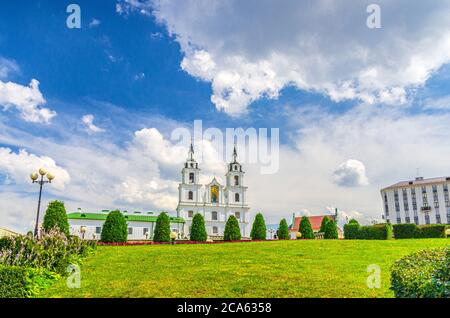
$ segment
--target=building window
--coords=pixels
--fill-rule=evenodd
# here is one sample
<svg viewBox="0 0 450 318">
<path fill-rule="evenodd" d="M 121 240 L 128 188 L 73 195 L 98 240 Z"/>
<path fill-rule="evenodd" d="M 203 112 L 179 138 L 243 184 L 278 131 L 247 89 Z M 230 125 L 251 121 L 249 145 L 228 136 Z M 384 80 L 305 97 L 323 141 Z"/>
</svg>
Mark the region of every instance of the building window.
<svg viewBox="0 0 450 318">
<path fill-rule="evenodd" d="M 239 193 L 235 193 L 235 202 L 239 202 L 240 200 Z"/>
<path fill-rule="evenodd" d="M 190 183 L 194 183 L 194 173 L 190 172 L 192 173 L 189 173 L 189 181 Z"/>
<path fill-rule="evenodd" d="M 406 216 L 405 221 L 408 225 L 410 222 L 410 217 L 408 216 Z"/>
<path fill-rule="evenodd" d="M 429 213 L 427 210 L 425 213 L 425 222 L 426 224 L 430 224 L 430 218 Z"/>
<path fill-rule="evenodd" d="M 405 211 L 409 211 L 409 207 L 407 194 L 407 190 L 405 189 L 402 190 L 403 201 L 404 209 Z"/>
<path fill-rule="evenodd" d="M 213 234 L 218 234 L 218 227 L 217 226 L 213 226 L 212 228 Z"/>
<path fill-rule="evenodd" d="M 419 220 L 418 216 L 415 215 L 414 218 L 414 223 L 417 225 L 419 225 Z"/>
<path fill-rule="evenodd" d="M 128 227 L 128 234 L 131 235 L 133 234 L 133 228 L 132 227 Z"/>
<path fill-rule="evenodd" d="M 101 227 L 96 227 L 95 233 L 97 234 L 101 234 Z"/>
<path fill-rule="evenodd" d="M 428 202 L 426 188 L 424 187 L 422 187 L 422 195 L 423 207 L 428 207 Z"/>
<path fill-rule="evenodd" d="M 237 171 L 238 168 L 236 164 L 234 167 L 235 172 L 236 171 Z"/>
<path fill-rule="evenodd" d="M 450 224 L 450 208 L 447 208 L 447 224 Z"/>
<path fill-rule="evenodd" d="M 212 219 L 213 221 L 217 221 L 218 219 L 218 213 L 215 211 L 213 211 L 212 214 Z"/>
<path fill-rule="evenodd" d="M 235 217 L 240 221 L 241 214 L 239 213 L 241 212 L 235 212 Z"/>
<path fill-rule="evenodd" d="M 193 218 L 193 216 L 194 212 L 192 211 L 188 211 L 188 218 Z"/>
<path fill-rule="evenodd" d="M 397 220 L 397 224 L 401 224 L 401 218 L 397 217 L 396 222 Z"/>
<path fill-rule="evenodd" d="M 211 202 L 215 203 L 219 202 L 219 187 L 217 185 L 213 185 L 212 187 L 211 185 Z"/>
<path fill-rule="evenodd" d="M 389 216 L 389 213 L 388 200 L 386 192 L 384 194 L 385 211 L 386 216 Z"/>
<path fill-rule="evenodd" d="M 239 176 L 234 176 L 234 185 L 237 186 L 239 185 Z"/>
<path fill-rule="evenodd" d="M 143 228 L 143 233 L 144 237 L 148 232 L 149 234 L 149 229 L 147 228 Z"/>
<path fill-rule="evenodd" d="M 400 212 L 400 208 L 399 199 L 398 191 L 396 190 L 394 190 L 394 194 L 395 208 L 396 212 Z"/>
<path fill-rule="evenodd" d="M 416 214 L 417 208 L 416 193 L 414 188 L 411 189 L 411 193 L 412 201 L 413 209 L 415 212 Z"/>
<path fill-rule="evenodd" d="M 193 193 L 194 192 L 190 191 L 188 193 L 188 200 L 193 200 Z"/>
</svg>

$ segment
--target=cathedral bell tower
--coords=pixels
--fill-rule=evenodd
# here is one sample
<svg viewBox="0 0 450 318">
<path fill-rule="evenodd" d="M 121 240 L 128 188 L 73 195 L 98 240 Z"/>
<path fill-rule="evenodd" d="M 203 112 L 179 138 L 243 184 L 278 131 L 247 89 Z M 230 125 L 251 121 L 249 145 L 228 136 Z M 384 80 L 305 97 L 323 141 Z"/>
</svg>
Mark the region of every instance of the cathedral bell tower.
<svg viewBox="0 0 450 318">
<path fill-rule="evenodd" d="M 233 160 L 228 165 L 226 176 L 226 196 L 229 204 L 244 205 L 246 204 L 245 200 L 246 198 L 245 193 L 247 188 L 244 185 L 244 171 L 242 170 L 242 166 L 237 160 L 237 156 L 236 145 L 233 151 Z"/>
</svg>

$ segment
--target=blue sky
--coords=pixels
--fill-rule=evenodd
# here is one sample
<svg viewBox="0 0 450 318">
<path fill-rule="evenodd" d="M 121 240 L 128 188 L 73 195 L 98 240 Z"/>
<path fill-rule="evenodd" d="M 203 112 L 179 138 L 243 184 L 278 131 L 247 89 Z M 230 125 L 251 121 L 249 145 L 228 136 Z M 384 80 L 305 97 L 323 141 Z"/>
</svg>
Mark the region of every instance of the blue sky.
<svg viewBox="0 0 450 318">
<path fill-rule="evenodd" d="M 61 1 L 5 2 L 0 5 L 0 81 L 27 87 L 34 78 L 39 82 L 38 90 L 46 101 L 36 105 L 56 113 L 48 122 L 25 120 L 20 107 L 11 102 L 12 87 L 0 89 L 0 148 L 4 157 L 0 163 L 1 217 L 0 224 L 23 231 L 31 225 L 36 189 L 24 180 L 31 169 L 43 163 L 58 171 L 61 183 L 50 189 L 46 198 L 64 198 L 69 209 L 131 208 L 175 211 L 181 149 L 169 141 L 170 132 L 177 127 L 192 128 L 194 120 L 202 119 L 204 127 L 280 128 L 280 172 L 272 176 L 263 176 L 249 165 L 248 180 L 251 207 L 264 212 L 272 223 L 295 212 L 317 214 L 339 207 L 347 215 L 366 221 L 380 216 L 379 190 L 382 186 L 412 177 L 419 166 L 427 177 L 449 174 L 448 164 L 441 157 L 448 153 L 449 86 L 450 72 L 447 35 L 448 5 L 439 1 L 425 10 L 419 3 L 407 7 L 410 16 L 401 13 L 403 1 L 381 2 L 383 28 L 370 31 L 365 25 L 365 1 L 352 5 L 344 2 L 311 4 L 288 1 L 276 7 L 272 1 L 262 1 L 257 8 L 231 0 L 225 3 L 186 1 L 178 5 L 172 1 L 75 1 L 81 8 L 81 29 L 66 28 L 66 7 L 70 2 Z M 218 166 L 205 164 L 205 179 L 221 173 Z M 431 156 L 410 156 L 415 145 Z M 335 171 L 343 172 L 346 178 L 340 180 Z M 83 120 L 91 116 L 91 126 Z"/>
</svg>

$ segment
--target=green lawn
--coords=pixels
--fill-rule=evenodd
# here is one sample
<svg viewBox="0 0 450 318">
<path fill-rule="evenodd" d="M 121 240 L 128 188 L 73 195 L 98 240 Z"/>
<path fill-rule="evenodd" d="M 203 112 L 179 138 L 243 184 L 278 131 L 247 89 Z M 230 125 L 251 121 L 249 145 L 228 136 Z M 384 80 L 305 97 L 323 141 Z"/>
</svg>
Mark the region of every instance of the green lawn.
<svg viewBox="0 0 450 318">
<path fill-rule="evenodd" d="M 81 288 L 72 289 L 66 288 L 66 280 L 62 279 L 44 293 L 42 297 L 394 297 L 390 289 L 390 267 L 393 262 L 403 256 L 420 249 L 450 245 L 449 239 L 418 239 L 416 240 L 362 241 L 342 240 L 280 241 L 206 245 L 160 245 L 109 247 L 99 246 L 95 256 L 90 257 L 81 267 Z M 367 267 L 373 263 L 381 267 L 381 289 L 369 289 L 366 284 L 368 274 Z"/>
</svg>

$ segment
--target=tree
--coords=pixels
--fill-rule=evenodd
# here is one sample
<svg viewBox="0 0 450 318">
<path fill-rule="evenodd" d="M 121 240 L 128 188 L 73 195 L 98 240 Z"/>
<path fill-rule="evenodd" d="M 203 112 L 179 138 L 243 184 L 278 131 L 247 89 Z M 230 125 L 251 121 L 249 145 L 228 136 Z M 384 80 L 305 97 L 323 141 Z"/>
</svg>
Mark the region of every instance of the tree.
<svg viewBox="0 0 450 318">
<path fill-rule="evenodd" d="M 287 220 L 283 218 L 280 222 L 279 227 L 277 231 L 277 233 L 278 239 L 283 240 L 289 239 L 289 231 L 288 226 L 286 221 Z"/>
<path fill-rule="evenodd" d="M 203 216 L 199 213 L 198 213 L 193 217 L 190 235 L 190 239 L 193 241 L 206 241 L 207 239 L 207 233 L 205 227 L 205 222 Z"/>
<path fill-rule="evenodd" d="M 154 232 L 154 236 L 153 241 L 158 242 L 169 242 L 171 241 L 170 234 L 170 219 L 167 213 L 165 212 L 161 212 L 156 221 L 156 224 Z"/>
<path fill-rule="evenodd" d="M 352 218 L 349 222 L 348 224 L 351 224 L 360 225 L 358 221 L 357 220 Z"/>
<path fill-rule="evenodd" d="M 110 212 L 107 217 L 103 225 L 101 235 L 101 242 L 127 242 L 128 232 L 127 223 L 125 218 L 119 210 L 115 210 Z"/>
<path fill-rule="evenodd" d="M 326 228 L 327 223 L 331 220 L 328 216 L 324 216 L 322 220 L 321 225 L 319 232 L 324 233 Z"/>
<path fill-rule="evenodd" d="M 266 227 L 264 218 L 262 214 L 258 213 L 255 217 L 255 219 L 253 223 L 250 235 L 253 241 L 254 240 L 265 240 L 266 238 Z"/>
<path fill-rule="evenodd" d="M 241 235 L 239 225 L 237 220 L 235 216 L 231 215 L 228 219 L 226 225 L 225 224 L 224 236 L 224 240 L 226 241 L 239 240 L 241 239 Z"/>
<path fill-rule="evenodd" d="M 305 239 L 314 239 L 314 233 L 310 222 L 308 217 L 307 216 L 303 216 L 300 222 L 299 228 L 299 232 L 302 234 L 302 238 Z"/>
<path fill-rule="evenodd" d="M 63 202 L 56 200 L 51 202 L 50 202 L 46 211 L 43 222 L 43 229 L 48 232 L 53 229 L 56 229 L 63 233 L 67 236 L 69 236 L 69 225 L 66 210 Z"/>
<path fill-rule="evenodd" d="M 338 239 L 338 234 L 337 225 L 336 221 L 332 220 L 330 220 L 326 225 L 324 237 L 326 239 Z"/>
</svg>

